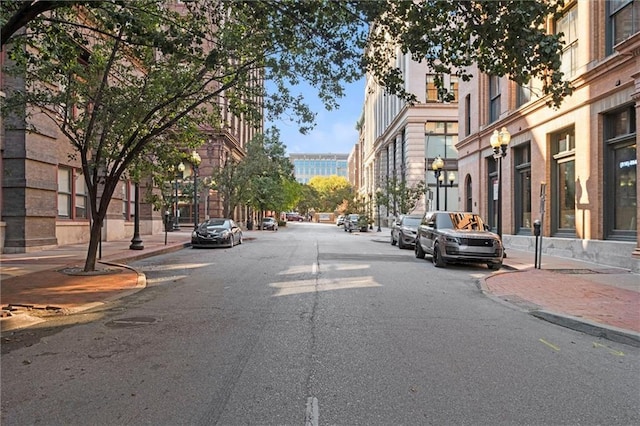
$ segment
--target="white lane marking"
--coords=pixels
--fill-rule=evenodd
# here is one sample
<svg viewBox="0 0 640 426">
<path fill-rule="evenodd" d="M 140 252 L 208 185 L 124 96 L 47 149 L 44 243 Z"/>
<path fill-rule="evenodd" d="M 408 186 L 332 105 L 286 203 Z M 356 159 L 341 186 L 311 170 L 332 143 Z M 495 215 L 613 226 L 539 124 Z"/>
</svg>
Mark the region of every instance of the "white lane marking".
<svg viewBox="0 0 640 426">
<path fill-rule="evenodd" d="M 312 275 L 317 275 L 319 267 L 317 262 L 314 262 L 312 265 Z"/>
<path fill-rule="evenodd" d="M 317 426 L 319 423 L 319 413 L 318 402 L 317 398 L 313 397 L 309 397 L 307 400 L 305 415 L 305 426 Z"/>
</svg>

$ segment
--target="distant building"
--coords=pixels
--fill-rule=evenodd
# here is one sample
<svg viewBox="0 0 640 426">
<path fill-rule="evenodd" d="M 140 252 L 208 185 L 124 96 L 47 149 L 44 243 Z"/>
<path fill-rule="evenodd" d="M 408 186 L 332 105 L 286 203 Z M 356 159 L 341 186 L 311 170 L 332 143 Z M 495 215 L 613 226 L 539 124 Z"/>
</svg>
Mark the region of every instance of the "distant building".
<svg viewBox="0 0 640 426">
<path fill-rule="evenodd" d="M 337 175 L 348 179 L 347 166 L 348 154 L 339 154 L 324 153 L 320 154 L 290 154 L 289 158 L 294 167 L 294 174 L 297 181 L 304 184 L 308 183 L 311 178 L 317 176 L 326 176 Z"/>
</svg>

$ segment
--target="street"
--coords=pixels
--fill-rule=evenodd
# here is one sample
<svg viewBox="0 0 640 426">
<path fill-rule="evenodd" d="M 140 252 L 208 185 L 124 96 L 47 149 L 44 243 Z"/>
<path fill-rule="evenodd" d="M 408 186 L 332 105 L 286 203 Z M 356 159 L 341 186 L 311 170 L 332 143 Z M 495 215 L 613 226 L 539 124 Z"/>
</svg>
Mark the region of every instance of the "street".
<svg viewBox="0 0 640 426">
<path fill-rule="evenodd" d="M 511 305 L 486 296 L 478 289 L 477 280 L 492 273 L 485 265 L 435 268 L 429 260 L 415 259 L 413 251 L 391 247 L 387 233 L 346 233 L 336 225 L 295 222 L 274 232 L 267 230 L 231 249 L 188 249 L 132 263 L 147 275 L 147 289 L 52 325 L 49 330 L 29 331 L 34 344 L 2 354 L 2 425 L 89 425 L 411 425 L 640 424 L 640 349 L 600 339 L 541 321 Z"/>
</svg>

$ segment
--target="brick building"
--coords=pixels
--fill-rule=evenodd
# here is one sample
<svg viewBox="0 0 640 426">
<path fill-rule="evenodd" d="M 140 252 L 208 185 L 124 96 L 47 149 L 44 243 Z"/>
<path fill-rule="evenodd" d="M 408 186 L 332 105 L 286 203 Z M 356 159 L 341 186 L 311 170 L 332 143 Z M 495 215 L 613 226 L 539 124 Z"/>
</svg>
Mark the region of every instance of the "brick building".
<svg viewBox="0 0 640 426">
<path fill-rule="evenodd" d="M 507 79 L 473 72 L 476 77 L 460 86 L 458 161 L 462 185 L 460 193 L 461 207 L 481 214 L 496 230 L 502 205 L 502 231 L 506 244 L 533 248 L 532 226 L 535 220 L 542 221 L 544 251 L 562 256 L 583 259 L 640 270 L 640 254 L 638 232 L 637 127 L 640 109 L 640 1 L 615 1 L 569 2 L 561 20 L 548 22 L 549 31 L 565 33 L 566 44 L 561 67 L 576 90 L 558 109 L 549 108 L 543 99 L 536 97 L 538 83 L 534 82 L 528 87 L 521 87 Z M 490 139 L 494 130 L 505 128 L 512 135 L 501 164 L 494 159 Z"/>
</svg>

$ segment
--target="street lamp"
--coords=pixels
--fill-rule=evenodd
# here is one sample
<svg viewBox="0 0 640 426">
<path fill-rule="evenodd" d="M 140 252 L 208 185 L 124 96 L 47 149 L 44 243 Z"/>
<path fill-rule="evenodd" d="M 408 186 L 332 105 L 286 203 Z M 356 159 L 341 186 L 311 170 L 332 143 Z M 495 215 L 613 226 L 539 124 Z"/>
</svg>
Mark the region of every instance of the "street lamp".
<svg viewBox="0 0 640 426">
<path fill-rule="evenodd" d="M 181 174 L 185 171 L 185 166 L 181 161 L 177 168 L 177 172 L 175 176 L 175 197 L 174 214 L 174 218 L 173 231 L 177 231 L 180 230 L 179 219 L 178 221 L 179 210 L 178 187 L 178 179 Z"/>
<path fill-rule="evenodd" d="M 381 225 L 380 206 L 380 199 L 382 196 L 382 191 L 380 187 L 379 186 L 376 190 L 376 195 L 377 215 L 377 232 L 381 232 Z"/>
<path fill-rule="evenodd" d="M 134 250 L 140 250 L 144 249 L 144 245 L 142 240 L 140 236 L 140 213 L 139 186 L 139 182 L 135 181 L 134 198 L 134 232 L 129 249 Z"/>
<path fill-rule="evenodd" d="M 440 209 L 439 201 L 439 197 L 440 191 L 439 190 L 441 181 L 445 178 L 441 175 L 444 164 L 444 160 L 438 155 L 433 161 L 431 166 L 433 171 L 434 171 L 434 175 L 436 179 L 436 210 Z"/>
<path fill-rule="evenodd" d="M 197 228 L 199 220 L 198 215 L 199 211 L 198 200 L 197 181 L 198 175 L 198 168 L 201 162 L 201 158 L 199 154 L 196 150 L 193 150 L 189 159 L 189 160 L 193 166 L 194 174 L 194 183 L 193 181 L 194 187 L 194 229 Z"/>
<path fill-rule="evenodd" d="M 448 186 L 453 187 L 453 183 L 455 180 L 455 175 L 453 171 L 450 171 L 447 176 L 447 183 L 446 181 L 444 185 L 445 187 L 445 203 L 444 208 L 446 212 L 448 210 L 447 206 L 447 202 L 448 198 L 447 190 Z M 439 178 L 440 182 L 444 181 L 444 174 L 442 174 Z"/>
<path fill-rule="evenodd" d="M 505 126 L 499 131 L 495 129 L 490 139 L 490 144 L 494 152 L 493 157 L 498 163 L 498 194 L 497 229 L 497 233 L 502 240 L 502 158 L 507 155 L 507 147 L 511 139 L 511 135 Z"/>
</svg>

